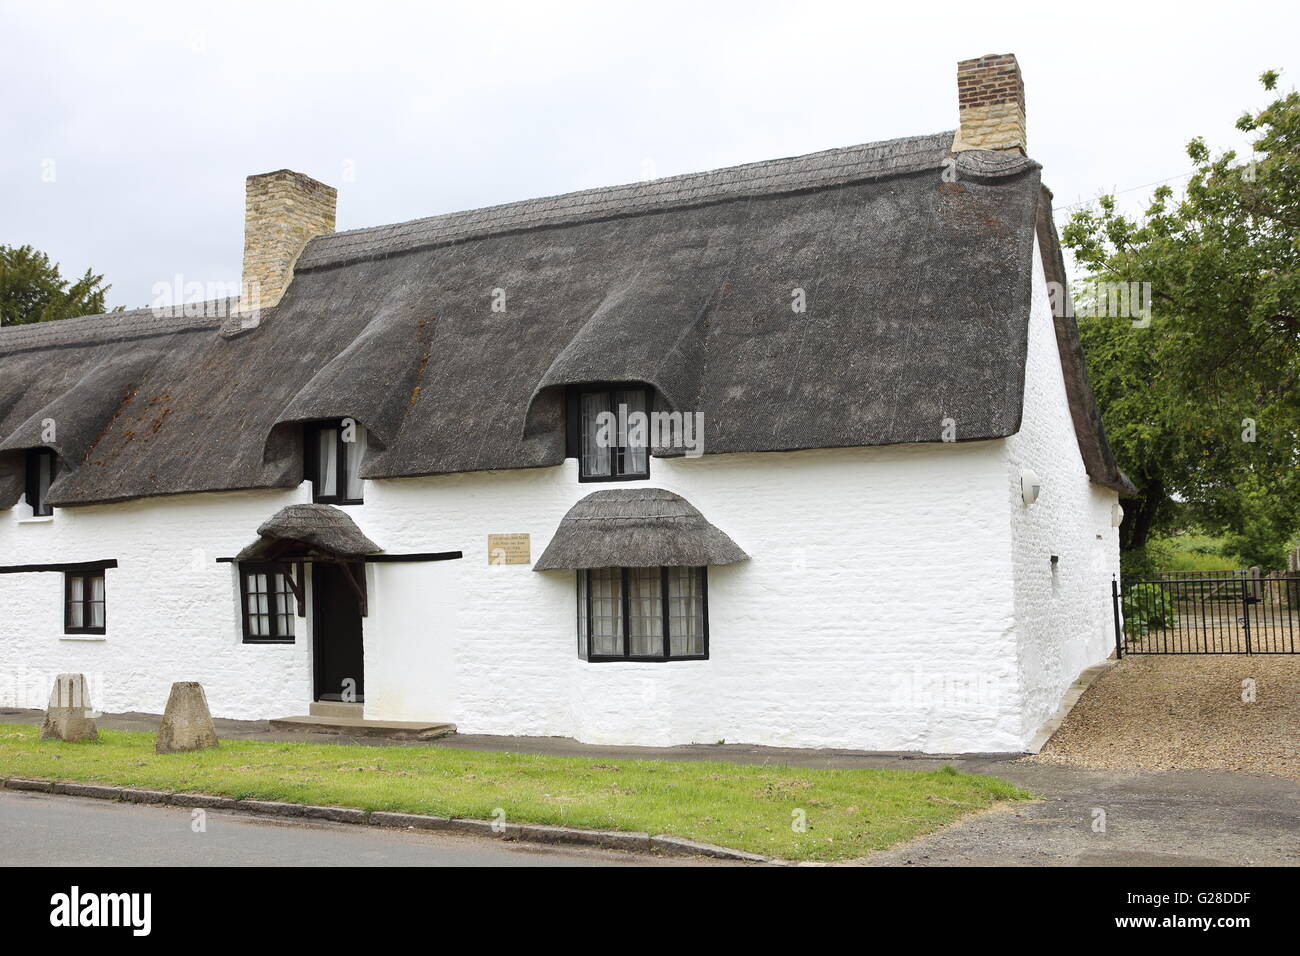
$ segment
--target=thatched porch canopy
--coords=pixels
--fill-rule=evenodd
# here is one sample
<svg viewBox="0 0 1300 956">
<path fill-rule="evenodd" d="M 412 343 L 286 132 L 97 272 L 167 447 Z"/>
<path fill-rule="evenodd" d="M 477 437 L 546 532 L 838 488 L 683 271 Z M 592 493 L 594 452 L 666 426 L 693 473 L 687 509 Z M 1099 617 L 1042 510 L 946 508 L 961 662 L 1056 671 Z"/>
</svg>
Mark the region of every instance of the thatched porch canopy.
<svg viewBox="0 0 1300 956">
<path fill-rule="evenodd" d="M 315 560 L 336 561 L 355 561 L 380 552 L 381 548 L 364 535 L 348 515 L 336 507 L 320 504 L 295 504 L 282 509 L 257 528 L 259 538 L 239 552 L 235 561 Z"/>
<path fill-rule="evenodd" d="M 724 565 L 746 560 L 748 556 L 728 535 L 706 520 L 700 512 L 682 497 L 659 488 L 601 490 L 585 497 L 567 512 L 550 543 L 534 566 L 534 571 L 615 567 L 643 567 Z"/>
</svg>

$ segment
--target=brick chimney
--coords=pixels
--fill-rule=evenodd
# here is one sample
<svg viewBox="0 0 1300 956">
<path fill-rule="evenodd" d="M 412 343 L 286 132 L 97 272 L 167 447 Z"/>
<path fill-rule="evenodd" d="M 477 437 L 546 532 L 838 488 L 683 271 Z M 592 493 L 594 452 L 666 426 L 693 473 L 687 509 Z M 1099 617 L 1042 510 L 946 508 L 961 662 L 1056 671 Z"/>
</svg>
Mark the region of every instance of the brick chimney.
<svg viewBox="0 0 1300 956">
<path fill-rule="evenodd" d="M 960 126 L 952 148 L 953 152 L 974 149 L 1009 151 L 1027 155 L 1025 125 L 1025 107 L 1024 86 L 1018 63 L 1014 54 L 991 54 L 959 62 L 957 72 Z"/>
<path fill-rule="evenodd" d="M 309 240 L 316 236 L 334 232 L 337 190 L 300 173 L 284 169 L 247 177 L 241 312 L 273 307 L 280 301 L 292 278 L 294 264 Z"/>
</svg>

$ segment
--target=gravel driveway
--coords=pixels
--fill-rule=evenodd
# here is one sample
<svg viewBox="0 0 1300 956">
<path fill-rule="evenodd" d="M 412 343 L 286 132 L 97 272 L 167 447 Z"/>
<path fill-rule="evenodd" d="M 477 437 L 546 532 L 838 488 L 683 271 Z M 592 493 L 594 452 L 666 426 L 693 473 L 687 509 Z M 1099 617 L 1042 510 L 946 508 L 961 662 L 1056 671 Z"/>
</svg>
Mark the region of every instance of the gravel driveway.
<svg viewBox="0 0 1300 956">
<path fill-rule="evenodd" d="M 1275 775 L 1300 781 L 1300 656 L 1216 656 L 1128 656 L 1098 679 L 1086 692 L 1042 752 L 1028 761 L 1098 769 L 1152 771 L 1181 770 L 1220 770 Z M 1243 680 L 1254 680 L 1254 702 L 1243 701 Z"/>
</svg>

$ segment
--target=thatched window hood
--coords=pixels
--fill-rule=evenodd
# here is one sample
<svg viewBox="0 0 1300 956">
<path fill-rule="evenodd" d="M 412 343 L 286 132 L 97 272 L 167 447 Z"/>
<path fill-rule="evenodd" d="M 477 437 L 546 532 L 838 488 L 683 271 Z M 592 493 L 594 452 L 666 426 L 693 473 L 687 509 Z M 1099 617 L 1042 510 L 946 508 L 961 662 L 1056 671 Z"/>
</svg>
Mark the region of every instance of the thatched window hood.
<svg viewBox="0 0 1300 956">
<path fill-rule="evenodd" d="M 682 497 L 659 488 L 601 490 L 585 497 L 568 511 L 545 551 L 533 567 L 534 571 L 612 567 L 691 567 L 724 565 L 746 560 L 748 555 L 726 534 L 706 520 L 700 512 Z"/>
<path fill-rule="evenodd" d="M 698 281 L 705 249 L 689 247 L 665 265 L 644 266 L 618 280 L 586 321 L 580 325 L 541 377 L 530 401 L 526 433 L 537 428 L 534 412 L 540 396 L 548 389 L 599 382 L 641 382 L 654 386 L 658 406 L 678 412 L 695 408 L 705 356 L 704 315 L 714 284 Z"/>
<path fill-rule="evenodd" d="M 280 560 L 300 559 L 333 561 L 359 560 L 367 555 L 379 553 L 382 549 L 363 534 L 350 517 L 339 508 L 321 504 L 295 504 L 281 510 L 257 528 L 259 538 L 236 555 L 236 561 Z"/>
</svg>

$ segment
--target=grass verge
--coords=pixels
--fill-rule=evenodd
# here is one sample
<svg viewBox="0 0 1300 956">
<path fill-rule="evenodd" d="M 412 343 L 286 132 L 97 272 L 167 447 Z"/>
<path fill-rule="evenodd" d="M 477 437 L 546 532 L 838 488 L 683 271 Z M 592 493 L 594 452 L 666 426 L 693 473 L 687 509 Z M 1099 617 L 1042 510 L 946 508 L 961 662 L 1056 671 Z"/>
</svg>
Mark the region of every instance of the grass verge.
<svg viewBox="0 0 1300 956">
<path fill-rule="evenodd" d="M 485 819 L 501 807 L 511 822 L 670 834 L 797 861 L 849 859 L 921 835 L 1002 801 L 1033 799 L 1033 795 L 997 778 L 963 774 L 949 768 L 934 772 L 860 769 L 804 769 L 711 762 L 615 760 L 479 752 L 437 747 L 391 748 L 230 740 L 213 750 L 187 754 L 155 755 L 153 734 L 102 730 L 97 743 L 40 742 L 36 726 L 0 723 L 0 775 L 201 792 L 233 797 Z M 792 828 L 798 810 L 806 813 L 806 833 Z"/>
</svg>

